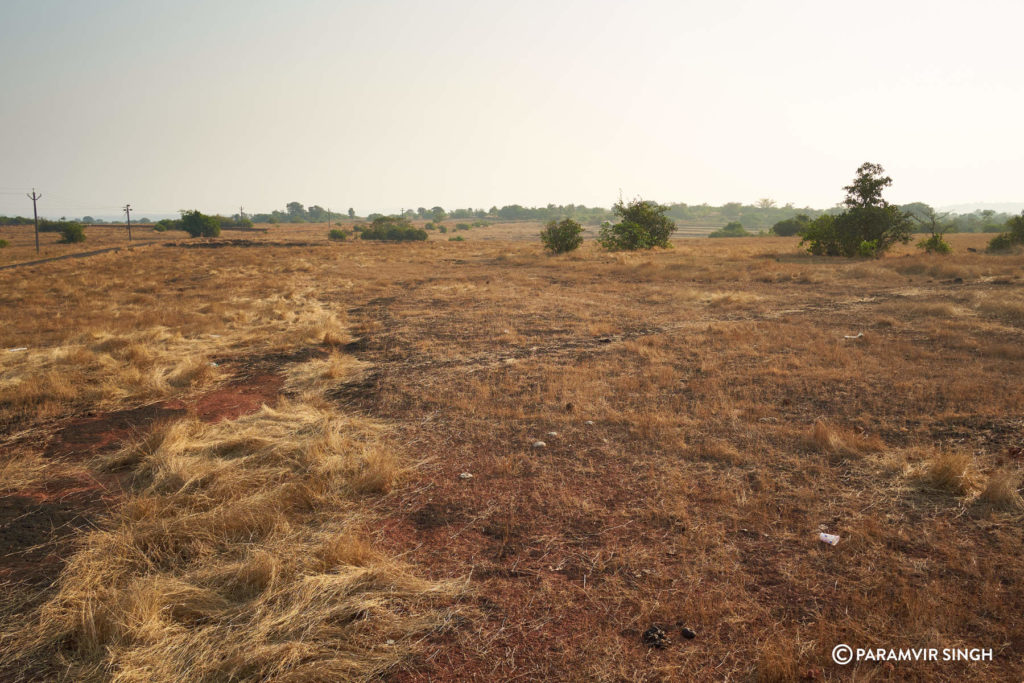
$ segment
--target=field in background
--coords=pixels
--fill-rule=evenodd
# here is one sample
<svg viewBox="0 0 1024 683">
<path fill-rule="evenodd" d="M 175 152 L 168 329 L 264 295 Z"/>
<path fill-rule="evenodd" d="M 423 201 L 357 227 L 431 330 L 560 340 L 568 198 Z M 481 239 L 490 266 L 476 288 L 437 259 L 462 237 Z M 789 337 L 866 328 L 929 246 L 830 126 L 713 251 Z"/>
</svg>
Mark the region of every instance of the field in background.
<svg viewBox="0 0 1024 683">
<path fill-rule="evenodd" d="M 90 225 L 85 228 L 87 241 L 76 244 L 60 244 L 60 233 L 40 233 L 40 253 L 36 253 L 33 226 L 0 226 L 0 238 L 9 242 L 10 246 L 0 250 L 0 266 L 99 250 L 129 246 L 127 230 L 124 226 L 108 225 Z M 353 224 L 366 221 L 335 220 L 330 226 L 326 223 L 279 224 L 258 224 L 255 231 L 230 229 L 223 231 L 222 238 L 261 241 L 302 241 L 327 242 L 327 234 L 330 228 L 350 230 Z M 460 236 L 467 241 L 483 240 L 492 241 L 524 241 L 537 242 L 544 223 L 525 221 L 492 224 L 456 232 L 455 225 L 472 221 L 449 220 L 444 222 L 450 232 L 444 235 L 436 231 L 429 232 L 429 240 L 447 242 L 450 237 Z M 148 224 L 132 224 L 133 245 L 138 246 L 188 240 L 188 235 L 181 231 L 157 232 Z M 675 233 L 675 237 L 704 237 L 717 227 L 682 226 Z M 590 239 L 597 238 L 598 226 L 585 226 L 584 237 Z M 423 227 L 425 221 L 418 220 L 413 222 L 416 227 Z"/>
<path fill-rule="evenodd" d="M 1021 678 L 1024 666 L 1021 470 L 1024 463 L 1024 259 L 980 253 L 990 235 L 952 235 L 952 257 L 921 256 L 908 246 L 877 262 L 824 259 L 797 254 L 795 237 L 678 241 L 671 251 L 607 255 L 589 243 L 577 253 L 552 259 L 532 242 L 541 225 L 515 224 L 460 231 L 468 243 L 327 243 L 325 226 L 271 226 L 267 234 L 243 236 L 268 246 L 151 247 L 0 272 L 0 578 L 3 582 L 0 678 L 56 677 L 180 680 L 335 676 L 423 679 L 768 680 Z M 993 662 L 836 666 L 829 653 L 838 642 L 858 647 L 992 647 Z M 656 624 L 672 639 L 664 648 L 648 647 L 641 635 Z M 841 536 L 834 548 L 817 540 L 822 530 Z M 322 246 L 275 246 L 270 243 L 322 241 Z"/>
</svg>

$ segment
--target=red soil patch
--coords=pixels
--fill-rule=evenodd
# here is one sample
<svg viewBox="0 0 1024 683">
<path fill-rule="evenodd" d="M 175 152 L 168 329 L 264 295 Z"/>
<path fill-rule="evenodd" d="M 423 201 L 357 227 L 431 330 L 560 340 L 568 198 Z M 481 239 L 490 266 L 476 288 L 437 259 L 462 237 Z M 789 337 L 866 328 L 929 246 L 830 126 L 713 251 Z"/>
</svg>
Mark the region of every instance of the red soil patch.
<svg viewBox="0 0 1024 683">
<path fill-rule="evenodd" d="M 197 399 L 193 404 L 192 409 L 195 415 L 205 422 L 216 422 L 233 419 L 257 411 L 263 404 L 272 405 L 279 394 L 284 382 L 282 375 L 272 373 L 261 373 L 245 380 L 208 393 Z"/>
</svg>

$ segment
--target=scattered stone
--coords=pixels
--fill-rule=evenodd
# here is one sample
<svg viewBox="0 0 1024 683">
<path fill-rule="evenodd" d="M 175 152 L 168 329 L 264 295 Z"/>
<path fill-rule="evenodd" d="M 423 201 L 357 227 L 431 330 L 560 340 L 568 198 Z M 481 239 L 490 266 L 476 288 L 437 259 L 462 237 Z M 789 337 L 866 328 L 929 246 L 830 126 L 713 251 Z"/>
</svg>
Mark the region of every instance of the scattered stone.
<svg viewBox="0 0 1024 683">
<path fill-rule="evenodd" d="M 612 342 L 612 339 L 609 337 L 603 337 L 596 340 L 600 343 L 606 344 Z"/>
<path fill-rule="evenodd" d="M 659 648 L 663 648 L 671 642 L 664 630 L 660 626 L 652 625 L 642 633 L 642 642 L 650 647 Z"/>
<path fill-rule="evenodd" d="M 532 444 L 534 448 L 545 448 L 547 444 L 543 441 L 536 441 Z"/>
<path fill-rule="evenodd" d="M 696 635 L 695 631 L 687 627 L 683 627 L 681 630 L 681 633 L 685 639 L 695 639 Z"/>
<path fill-rule="evenodd" d="M 595 424 L 596 423 L 592 420 L 586 420 L 584 424 L 588 426 L 594 426 Z"/>
<path fill-rule="evenodd" d="M 388 639 L 387 641 L 386 639 L 386 645 L 390 646 L 394 646 L 396 643 L 396 641 L 392 639 Z"/>
<path fill-rule="evenodd" d="M 461 479 L 465 480 L 472 479 L 474 475 L 468 472 L 464 472 L 459 475 Z"/>
<path fill-rule="evenodd" d="M 558 433 L 554 431 L 550 432 L 548 432 L 547 435 L 549 437 L 557 437 L 558 435 Z"/>
<path fill-rule="evenodd" d="M 574 411 L 574 404 L 570 402 L 565 404 L 565 411 L 570 413 Z"/>
</svg>

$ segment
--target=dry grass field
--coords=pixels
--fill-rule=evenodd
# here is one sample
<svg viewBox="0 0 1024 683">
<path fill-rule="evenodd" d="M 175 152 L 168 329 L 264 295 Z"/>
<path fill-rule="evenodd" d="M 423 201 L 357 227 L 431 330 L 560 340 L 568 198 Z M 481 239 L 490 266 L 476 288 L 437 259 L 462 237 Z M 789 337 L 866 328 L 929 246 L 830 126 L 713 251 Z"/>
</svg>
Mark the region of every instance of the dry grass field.
<svg viewBox="0 0 1024 683">
<path fill-rule="evenodd" d="M 309 680 L 1020 680 L 1024 675 L 1024 503 L 1024 256 L 982 254 L 987 235 L 954 235 L 949 257 L 924 256 L 907 247 L 874 261 L 813 258 L 798 253 L 796 238 L 680 239 L 672 250 L 608 255 L 589 242 L 575 254 L 549 258 L 534 239 L 538 225 L 470 229 L 461 244 L 434 236 L 420 244 L 327 243 L 325 226 L 271 226 L 268 233 L 183 245 L 179 234 L 147 247 L 0 271 L 0 680 Z M 992 648 L 993 661 L 835 665 L 830 653 L 839 642 L 866 648 Z M 32 259 L 35 251 L 1 230 L 3 264 Z M 652 624 L 663 628 L 669 640 L 653 648 L 641 636 Z M 841 537 L 835 547 L 818 541 L 821 531 Z"/>
</svg>

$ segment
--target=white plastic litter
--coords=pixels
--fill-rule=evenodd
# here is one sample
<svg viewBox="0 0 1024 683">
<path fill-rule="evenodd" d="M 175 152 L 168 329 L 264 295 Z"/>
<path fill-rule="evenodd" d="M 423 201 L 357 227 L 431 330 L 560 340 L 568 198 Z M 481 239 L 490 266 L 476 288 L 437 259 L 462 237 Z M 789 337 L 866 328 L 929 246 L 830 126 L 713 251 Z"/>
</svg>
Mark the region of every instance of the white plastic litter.
<svg viewBox="0 0 1024 683">
<path fill-rule="evenodd" d="M 863 332 L 860 332 L 856 335 L 844 335 L 844 339 L 849 340 L 854 340 L 859 339 L 864 337 L 864 336 Z"/>
<path fill-rule="evenodd" d="M 584 424 L 588 426 L 592 426 L 595 425 L 595 422 L 591 420 L 587 420 Z"/>
<path fill-rule="evenodd" d="M 557 437 L 558 435 L 558 433 L 553 431 L 552 432 L 548 432 L 547 435 L 549 437 Z"/>
<path fill-rule="evenodd" d="M 15 348 L 11 348 L 7 350 L 8 352 L 12 353 L 17 352 L 26 351 L 29 349 L 26 347 L 17 347 Z"/>
<path fill-rule="evenodd" d="M 542 448 L 546 447 L 546 443 L 542 441 L 536 441 L 532 444 L 534 448 Z"/>
<path fill-rule="evenodd" d="M 458 476 L 462 479 L 467 480 L 473 478 L 473 474 L 472 474 L 468 472 L 463 472 Z"/>
<path fill-rule="evenodd" d="M 837 545 L 840 540 L 840 536 L 822 532 L 819 536 L 819 540 L 824 543 L 826 543 L 833 546 Z"/>
</svg>

